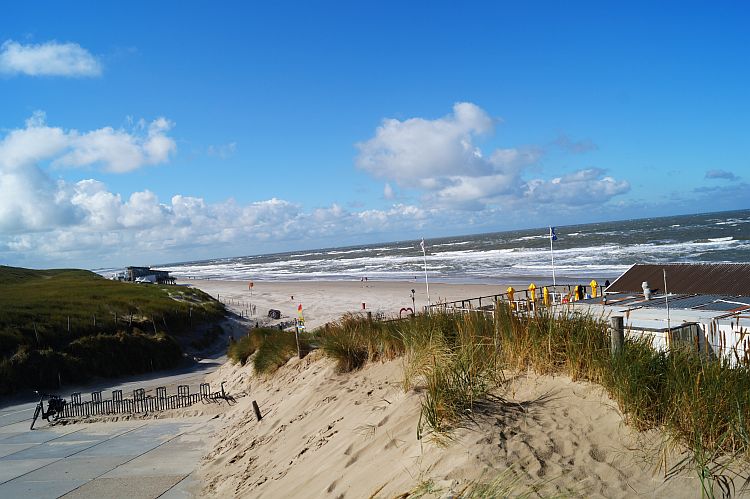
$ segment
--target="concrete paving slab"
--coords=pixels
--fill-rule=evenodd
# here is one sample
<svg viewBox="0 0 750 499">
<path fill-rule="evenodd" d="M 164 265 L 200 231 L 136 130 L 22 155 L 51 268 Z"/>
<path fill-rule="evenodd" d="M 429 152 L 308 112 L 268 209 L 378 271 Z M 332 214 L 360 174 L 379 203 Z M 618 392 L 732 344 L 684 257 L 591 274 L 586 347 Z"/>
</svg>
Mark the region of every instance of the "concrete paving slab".
<svg viewBox="0 0 750 499">
<path fill-rule="evenodd" d="M 68 441 L 56 440 L 39 444 L 9 456 L 0 459 L 0 465 L 4 465 L 7 460 L 47 458 L 60 459 L 70 456 L 87 449 L 101 442 L 102 438 L 95 440 L 80 440 Z"/>
<path fill-rule="evenodd" d="M 203 453 L 199 450 L 197 450 L 178 455 L 167 453 L 158 453 L 155 451 L 149 452 L 130 461 L 121 465 L 105 474 L 102 478 L 124 477 L 131 476 L 131 477 L 154 476 L 165 474 L 174 475 L 185 475 L 190 473 L 200 461 Z"/>
<path fill-rule="evenodd" d="M 7 456 L 26 449 L 33 446 L 38 445 L 33 443 L 19 444 L 4 444 L 0 443 L 0 458 Z"/>
<path fill-rule="evenodd" d="M 34 412 L 34 408 L 28 408 L 24 409 L 19 409 L 3 412 L 5 413 L 0 414 L 0 427 L 4 427 L 10 424 L 16 423 L 24 421 L 29 421 L 29 425 Z"/>
<path fill-rule="evenodd" d="M 41 481 L 64 480 L 79 480 L 88 481 L 96 478 L 104 474 L 122 464 L 132 459 L 135 456 L 107 456 L 109 457 L 86 458 L 71 457 L 54 462 L 42 468 L 16 479 L 16 481 Z"/>
<path fill-rule="evenodd" d="M 194 473 L 192 473 L 186 477 L 161 495 L 158 499 L 187 499 L 197 497 L 200 492 L 200 481 L 196 478 Z"/>
<path fill-rule="evenodd" d="M 136 456 L 149 451 L 159 446 L 161 442 L 155 439 L 143 438 L 132 438 L 127 434 L 108 441 L 104 444 L 90 447 L 77 454 L 76 457 L 92 457 L 114 455 L 127 455 Z"/>
<path fill-rule="evenodd" d="M 161 475 L 163 476 L 152 477 L 124 478 L 101 478 L 86 483 L 61 497 L 67 499 L 88 499 L 92 498 L 105 499 L 155 499 L 168 490 L 183 479 L 184 475 Z"/>
<path fill-rule="evenodd" d="M 86 483 L 86 480 L 59 480 L 37 481 L 15 481 L 0 485 L 0 497 L 9 498 L 19 498 L 32 497 L 36 499 L 56 498 Z"/>
<path fill-rule="evenodd" d="M 26 427 L 4 437 L 0 437 L 0 443 L 6 444 L 17 443 L 34 443 L 38 444 L 50 441 L 72 433 L 82 431 L 82 427 L 63 427 L 35 430 L 31 431 Z"/>
<path fill-rule="evenodd" d="M 0 484 L 1 484 L 42 467 L 56 461 L 56 459 L 21 459 L 17 460 L 4 460 L 0 465 Z M 1 495 L 0 497 L 5 497 L 7 496 Z"/>
</svg>

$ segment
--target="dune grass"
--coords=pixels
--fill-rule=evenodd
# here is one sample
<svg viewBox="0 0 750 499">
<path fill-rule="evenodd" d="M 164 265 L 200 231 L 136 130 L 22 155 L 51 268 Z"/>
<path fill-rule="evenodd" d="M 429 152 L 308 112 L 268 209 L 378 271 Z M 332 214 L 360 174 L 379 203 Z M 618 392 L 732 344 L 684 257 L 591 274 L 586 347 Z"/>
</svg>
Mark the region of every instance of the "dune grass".
<svg viewBox="0 0 750 499">
<path fill-rule="evenodd" d="M 293 357 L 297 355 L 297 340 L 293 332 L 283 331 L 273 328 L 255 328 L 250 330 L 246 336 L 230 344 L 227 355 L 236 363 L 244 364 L 251 358 L 256 374 L 271 374 Z M 301 335 L 299 341 L 303 356 L 310 348 L 310 340 L 307 335 Z"/>
<path fill-rule="evenodd" d="M 712 496 L 717 492 L 731 491 L 727 473 L 729 463 L 750 462 L 750 371 L 746 365 L 732 367 L 725 361 L 711 360 L 690 349 L 677 349 L 668 353 L 655 351 L 647 341 L 627 339 L 622 354 L 611 355 L 607 323 L 592 317 L 576 314 L 554 316 L 543 312 L 535 316 L 517 317 L 501 306 L 494 317 L 477 314 L 435 314 L 388 322 L 374 322 L 351 315 L 317 332 L 320 345 L 326 355 L 334 359 L 340 372 L 358 369 L 368 361 L 404 356 L 404 389 L 419 385 L 423 392 L 418 436 L 429 435 L 442 441 L 465 418 L 469 417 L 494 389 L 503 383 L 503 370 L 519 371 L 530 370 L 542 374 L 565 374 L 576 380 L 586 380 L 601 384 L 618 404 L 629 424 L 640 430 L 660 428 L 668 435 L 670 446 L 690 449 L 687 456 L 668 470 L 668 475 L 692 467 L 701 479 L 704 495 Z"/>
<path fill-rule="evenodd" d="M 36 270 L 0 266 L 0 394 L 26 389 L 56 388 L 59 382 L 81 382 L 93 376 L 113 376 L 159 369 L 173 366 L 182 359 L 180 348 L 174 340 L 199 327 L 205 327 L 224 318 L 224 306 L 201 291 L 187 287 L 144 285 L 111 281 L 89 271 L 72 269 Z"/>
</svg>

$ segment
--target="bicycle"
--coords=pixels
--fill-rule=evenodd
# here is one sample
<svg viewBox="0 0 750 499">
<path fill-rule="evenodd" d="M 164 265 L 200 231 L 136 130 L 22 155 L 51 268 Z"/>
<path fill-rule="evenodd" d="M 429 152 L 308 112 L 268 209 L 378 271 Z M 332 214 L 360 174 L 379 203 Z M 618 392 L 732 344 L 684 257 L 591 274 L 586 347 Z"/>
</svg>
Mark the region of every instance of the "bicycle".
<svg viewBox="0 0 750 499">
<path fill-rule="evenodd" d="M 49 422 L 51 417 L 54 422 L 59 418 L 67 402 L 62 398 L 56 395 L 48 394 L 41 394 L 37 391 L 34 392 L 38 395 L 40 395 L 40 399 L 35 409 L 33 418 L 30 426 L 30 430 L 33 430 L 34 425 L 40 414 L 44 420 Z M 44 405 L 43 403 L 46 398 L 48 400 L 47 407 L 47 411 L 44 410 Z"/>
</svg>

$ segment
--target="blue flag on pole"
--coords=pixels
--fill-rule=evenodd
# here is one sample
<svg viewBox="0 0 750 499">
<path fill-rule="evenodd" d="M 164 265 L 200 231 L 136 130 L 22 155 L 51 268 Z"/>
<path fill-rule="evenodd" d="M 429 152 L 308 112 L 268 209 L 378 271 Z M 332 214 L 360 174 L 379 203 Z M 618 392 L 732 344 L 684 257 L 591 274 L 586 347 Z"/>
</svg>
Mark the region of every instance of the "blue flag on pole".
<svg viewBox="0 0 750 499">
<path fill-rule="evenodd" d="M 555 227 L 550 227 L 550 234 L 549 236 L 551 241 L 556 241 L 557 239 L 556 230 L 555 232 Z"/>
</svg>

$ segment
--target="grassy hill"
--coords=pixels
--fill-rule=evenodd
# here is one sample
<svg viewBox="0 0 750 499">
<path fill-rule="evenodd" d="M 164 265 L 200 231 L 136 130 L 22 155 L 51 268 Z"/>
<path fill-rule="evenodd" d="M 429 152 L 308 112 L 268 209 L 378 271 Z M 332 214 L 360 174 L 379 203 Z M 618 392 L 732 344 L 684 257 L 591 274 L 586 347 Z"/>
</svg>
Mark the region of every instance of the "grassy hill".
<svg viewBox="0 0 750 499">
<path fill-rule="evenodd" d="M 217 322 L 225 315 L 223 305 L 197 289 L 174 286 L 144 285 L 107 280 L 92 272 L 74 269 L 37 270 L 0 266 L 0 393 L 8 393 L 25 388 L 57 387 L 59 380 L 66 382 L 82 381 L 93 376 L 113 376 L 166 368 L 176 365 L 181 358 L 180 340 L 189 336 L 191 332 Z"/>
</svg>

